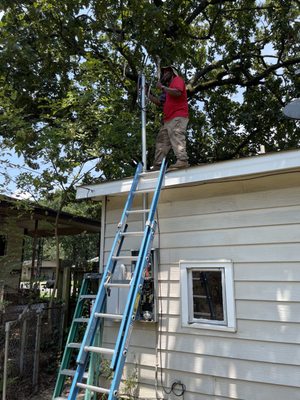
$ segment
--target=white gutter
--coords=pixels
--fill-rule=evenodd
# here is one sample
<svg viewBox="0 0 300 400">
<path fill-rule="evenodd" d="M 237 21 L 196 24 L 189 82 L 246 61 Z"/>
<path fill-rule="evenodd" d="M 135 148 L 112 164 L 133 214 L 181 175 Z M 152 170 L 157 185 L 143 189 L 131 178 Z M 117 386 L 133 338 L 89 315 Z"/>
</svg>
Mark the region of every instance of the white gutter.
<svg viewBox="0 0 300 400">
<path fill-rule="evenodd" d="M 200 166 L 191 167 L 186 169 L 170 171 L 166 173 L 163 188 L 185 185 L 225 180 L 252 175 L 259 175 L 269 173 L 273 173 L 293 169 L 300 168 L 300 150 L 293 150 L 291 151 L 284 151 L 239 159 L 220 162 L 212 164 L 204 164 Z M 107 195 L 115 195 L 126 194 L 130 189 L 133 177 L 116 181 L 105 182 L 98 184 L 82 186 L 77 188 L 76 199 L 82 199 L 90 198 L 96 200 L 100 200 Z M 153 173 L 148 173 L 140 180 L 139 189 L 141 192 L 148 189 L 154 189 L 157 175 Z"/>
</svg>

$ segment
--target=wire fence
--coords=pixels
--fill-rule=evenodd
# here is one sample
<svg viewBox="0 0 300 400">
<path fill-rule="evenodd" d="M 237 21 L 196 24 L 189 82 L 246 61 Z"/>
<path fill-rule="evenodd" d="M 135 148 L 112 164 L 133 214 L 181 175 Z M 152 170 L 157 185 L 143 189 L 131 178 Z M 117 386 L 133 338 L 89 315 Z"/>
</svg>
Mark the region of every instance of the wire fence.
<svg viewBox="0 0 300 400">
<path fill-rule="evenodd" d="M 17 400 L 29 398 L 31 394 L 37 392 L 39 385 L 41 372 L 51 365 L 51 359 L 55 363 L 56 357 L 62 346 L 63 324 L 64 309 L 62 305 L 57 305 L 51 308 L 44 304 L 31 306 L 27 306 L 17 320 L 7 322 L 0 327 L 0 371 L 2 379 L 0 390 L 2 389 L 2 400 Z"/>
</svg>

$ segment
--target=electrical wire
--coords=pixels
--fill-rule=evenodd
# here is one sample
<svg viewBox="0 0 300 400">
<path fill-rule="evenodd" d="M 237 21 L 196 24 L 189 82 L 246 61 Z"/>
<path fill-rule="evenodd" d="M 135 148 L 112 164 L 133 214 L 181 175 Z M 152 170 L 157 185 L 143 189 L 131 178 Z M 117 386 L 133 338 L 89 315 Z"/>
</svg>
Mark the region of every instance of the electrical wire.
<svg viewBox="0 0 300 400">
<path fill-rule="evenodd" d="M 160 334 L 159 329 L 162 328 L 162 311 L 161 290 L 161 285 L 158 281 L 158 298 L 159 308 L 158 313 L 159 317 L 158 318 L 159 320 L 157 332 L 158 333 L 157 340 L 157 346 L 156 350 L 159 355 L 159 363 L 156 363 L 156 381 L 158 381 L 158 368 L 160 368 L 160 385 L 165 393 L 169 395 L 171 392 L 166 389 L 164 385 L 162 371 L 162 354 L 161 350 L 162 346 L 162 334 Z M 158 242 L 158 267 L 160 264 L 160 226 L 158 209 L 156 209 L 157 228 Z"/>
<path fill-rule="evenodd" d="M 165 393 L 169 396 L 172 392 L 176 397 L 183 397 L 186 390 L 186 386 L 178 380 L 174 381 L 171 386 L 169 391 L 165 386 L 163 379 L 162 366 L 162 334 L 159 333 L 159 328 L 162 328 L 162 310 L 161 289 L 161 285 L 162 284 L 158 283 L 158 288 L 159 316 L 159 322 L 157 332 L 157 345 L 156 350 L 159 355 L 159 362 L 160 366 L 159 368 L 158 364 L 156 360 L 156 364 L 155 376 L 156 392 L 157 395 L 158 370 L 160 368 L 160 385 Z M 158 242 L 158 249 L 160 250 L 160 244 L 161 244 L 160 237 L 160 232 L 159 213 L 157 208 L 156 211 L 157 228 Z M 160 265 L 160 252 L 158 250 L 158 265 Z M 177 388 L 180 387 L 180 389 Z"/>
</svg>

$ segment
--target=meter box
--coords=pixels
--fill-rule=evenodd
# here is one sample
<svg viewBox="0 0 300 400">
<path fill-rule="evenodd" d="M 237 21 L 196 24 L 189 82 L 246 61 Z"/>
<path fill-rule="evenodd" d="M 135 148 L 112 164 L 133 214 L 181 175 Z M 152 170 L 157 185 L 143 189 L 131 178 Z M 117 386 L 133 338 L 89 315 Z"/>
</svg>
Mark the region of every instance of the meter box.
<svg viewBox="0 0 300 400">
<path fill-rule="evenodd" d="M 157 280 L 158 258 L 158 249 L 152 249 L 150 255 L 149 264 L 145 267 L 143 288 L 141 293 L 139 305 L 136 318 L 137 321 L 150 322 L 157 322 Z M 118 288 L 114 287 L 110 289 L 107 298 L 107 313 L 114 314 L 123 314 L 126 304 L 129 291 L 129 288 Z M 129 265 L 120 264 L 116 266 L 112 282 L 129 283 L 130 281 L 136 265 L 136 261 L 134 261 Z M 131 250 L 131 256 L 137 256 L 139 252 L 138 250 Z"/>
</svg>

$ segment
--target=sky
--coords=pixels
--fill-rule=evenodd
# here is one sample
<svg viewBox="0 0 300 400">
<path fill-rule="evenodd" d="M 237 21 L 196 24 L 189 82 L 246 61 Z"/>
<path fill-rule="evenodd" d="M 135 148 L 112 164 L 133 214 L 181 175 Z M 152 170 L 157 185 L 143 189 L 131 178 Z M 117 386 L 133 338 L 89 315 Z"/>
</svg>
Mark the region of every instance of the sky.
<svg viewBox="0 0 300 400">
<path fill-rule="evenodd" d="M 46 170 L 50 168 L 50 166 L 42 163 L 40 163 L 40 167 L 37 171 L 30 168 L 26 165 L 22 156 L 18 156 L 14 151 L 10 151 L 9 154 L 0 154 L 0 192 L 9 196 L 21 199 L 27 199 L 32 198 L 32 194 L 28 192 L 18 189 L 17 184 L 17 178 L 19 174 L 24 172 L 31 173 L 34 177 L 38 177 L 40 175 Z M 92 171 L 98 159 L 97 159 L 86 162 L 80 175 L 86 172 L 91 172 L 91 175 L 96 177 L 102 174 L 100 171 L 96 172 Z M 72 175 L 69 176 L 69 180 L 66 186 L 71 182 L 74 176 L 78 173 L 78 169 L 75 168 Z M 10 179 L 8 186 L 5 182 L 4 173 L 9 174 Z"/>
</svg>

